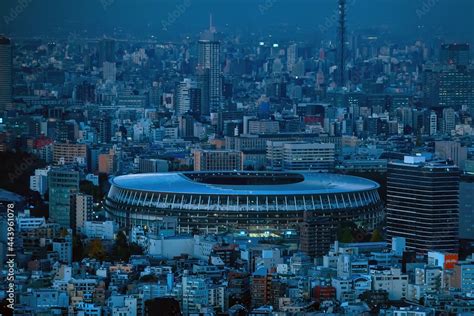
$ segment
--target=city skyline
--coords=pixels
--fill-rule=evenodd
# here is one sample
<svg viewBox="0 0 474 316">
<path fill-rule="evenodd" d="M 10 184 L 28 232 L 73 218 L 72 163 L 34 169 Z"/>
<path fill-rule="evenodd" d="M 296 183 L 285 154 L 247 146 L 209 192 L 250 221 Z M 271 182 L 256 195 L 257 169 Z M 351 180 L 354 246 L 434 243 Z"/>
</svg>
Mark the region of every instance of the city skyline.
<svg viewBox="0 0 474 316">
<path fill-rule="evenodd" d="M 471 315 L 474 309 L 474 1 L 434 0 L 101 0 L 65 1 L 6 0 L 0 4 L 0 126 L 0 315 L 49 316 L 218 316 L 371 315 L 400 316 Z"/>
</svg>

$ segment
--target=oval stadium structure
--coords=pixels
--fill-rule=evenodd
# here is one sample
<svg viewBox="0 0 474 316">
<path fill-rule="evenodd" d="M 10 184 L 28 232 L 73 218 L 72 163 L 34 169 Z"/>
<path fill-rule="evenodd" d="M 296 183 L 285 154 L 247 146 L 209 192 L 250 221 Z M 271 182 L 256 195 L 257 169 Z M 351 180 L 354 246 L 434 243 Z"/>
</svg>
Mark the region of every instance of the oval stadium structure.
<svg viewBox="0 0 474 316">
<path fill-rule="evenodd" d="M 380 186 L 372 181 L 358 177 L 335 174 L 322 173 L 237 172 L 183 172 L 127 175 L 115 177 L 111 181 L 111 187 L 105 202 L 105 207 L 109 216 L 125 229 L 140 225 L 152 230 L 157 223 L 168 217 L 175 218 L 177 232 L 188 233 L 199 231 L 205 233 L 217 233 L 230 232 L 251 236 L 279 236 L 305 234 L 324 234 L 325 229 L 334 228 L 339 222 L 350 221 L 371 229 L 383 219 L 383 206 L 377 190 Z"/>
</svg>

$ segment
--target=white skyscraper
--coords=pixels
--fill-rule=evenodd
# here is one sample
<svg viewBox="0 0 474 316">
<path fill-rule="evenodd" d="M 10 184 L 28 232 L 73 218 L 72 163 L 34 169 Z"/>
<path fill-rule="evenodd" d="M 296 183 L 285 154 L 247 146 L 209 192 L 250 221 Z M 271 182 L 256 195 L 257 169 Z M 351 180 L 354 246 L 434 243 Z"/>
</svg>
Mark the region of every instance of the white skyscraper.
<svg viewBox="0 0 474 316">
<path fill-rule="evenodd" d="M 297 45 L 295 44 L 291 44 L 287 49 L 287 69 L 290 74 L 293 70 L 293 68 L 297 60 Z"/>
<path fill-rule="evenodd" d="M 451 134 L 451 130 L 452 132 L 455 128 L 455 112 L 453 108 L 447 108 L 443 109 L 443 132 L 446 134 Z"/>
<path fill-rule="evenodd" d="M 190 79 L 184 79 L 182 82 L 178 83 L 176 91 L 176 113 L 177 115 L 181 115 L 187 112 L 191 109 L 191 89 L 197 87 L 196 83 Z"/>
<path fill-rule="evenodd" d="M 429 117 L 429 134 L 432 135 L 436 135 L 437 133 L 437 116 L 435 112 L 433 111 L 432 111 Z"/>
</svg>

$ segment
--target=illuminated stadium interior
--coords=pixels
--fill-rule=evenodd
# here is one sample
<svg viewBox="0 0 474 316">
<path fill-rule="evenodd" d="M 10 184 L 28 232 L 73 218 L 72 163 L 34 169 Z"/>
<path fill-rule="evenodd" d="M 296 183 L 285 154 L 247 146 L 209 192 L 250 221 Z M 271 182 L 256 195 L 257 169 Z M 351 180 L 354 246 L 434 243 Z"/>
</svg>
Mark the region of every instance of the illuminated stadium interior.
<svg viewBox="0 0 474 316">
<path fill-rule="evenodd" d="M 263 234 L 269 236 L 298 235 L 302 222 L 311 216 L 328 220 L 328 225 L 335 227 L 340 221 L 351 221 L 369 228 L 378 224 L 383 217 L 383 208 L 378 192 L 379 184 L 363 178 L 337 174 L 319 173 L 218 172 L 176 172 L 172 173 L 138 174 L 115 177 L 111 181 L 111 187 L 105 202 L 105 208 L 111 218 L 118 222 L 121 227 L 128 229 L 134 226 L 147 226 L 152 230 L 165 217 L 177 218 L 177 231 L 184 234 L 199 231 L 207 233 L 233 232 L 253 236 Z"/>
</svg>

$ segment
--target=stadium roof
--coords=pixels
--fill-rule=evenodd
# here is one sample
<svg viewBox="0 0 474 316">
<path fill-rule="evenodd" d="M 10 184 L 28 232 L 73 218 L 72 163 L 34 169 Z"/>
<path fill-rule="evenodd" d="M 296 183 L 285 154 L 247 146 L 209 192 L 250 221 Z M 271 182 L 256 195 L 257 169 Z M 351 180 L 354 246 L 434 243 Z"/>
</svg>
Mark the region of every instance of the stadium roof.
<svg viewBox="0 0 474 316">
<path fill-rule="evenodd" d="M 119 176 L 112 179 L 111 183 L 115 186 L 123 189 L 152 192 L 194 194 L 227 195 L 298 195 L 309 194 L 313 195 L 358 192 L 378 189 L 380 185 L 373 181 L 363 178 L 338 174 L 309 172 L 290 172 L 286 173 L 270 172 L 248 172 L 244 171 L 238 172 L 188 172 L 138 174 Z M 252 183 L 255 179 L 259 180 L 269 178 L 268 183 Z M 240 184 L 240 179 L 251 179 L 245 184 Z M 283 184 L 279 183 L 281 179 L 286 179 Z M 212 181 L 207 181 L 205 177 L 210 177 Z M 221 183 L 214 182 L 217 177 Z"/>
</svg>

